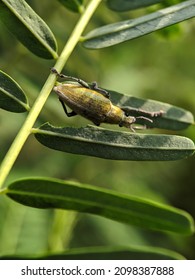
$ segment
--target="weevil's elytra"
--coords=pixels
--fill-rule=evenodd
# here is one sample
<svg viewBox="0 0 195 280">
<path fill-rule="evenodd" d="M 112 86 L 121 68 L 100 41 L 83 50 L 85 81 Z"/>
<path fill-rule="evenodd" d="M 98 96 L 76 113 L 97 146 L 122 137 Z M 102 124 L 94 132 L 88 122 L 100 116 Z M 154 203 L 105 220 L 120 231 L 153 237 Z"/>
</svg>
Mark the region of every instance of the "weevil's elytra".
<svg viewBox="0 0 195 280">
<path fill-rule="evenodd" d="M 140 118 L 148 122 L 153 122 L 152 119 L 142 116 L 136 117 L 128 115 L 121 107 L 115 105 L 110 101 L 108 92 L 105 90 L 98 87 L 96 81 L 91 85 L 80 79 L 73 77 L 60 74 L 54 69 L 51 71 L 58 76 L 69 80 L 74 82 L 61 83 L 57 83 L 54 90 L 58 95 L 63 107 L 65 112 L 68 117 L 76 115 L 80 115 L 92 121 L 95 125 L 99 125 L 102 123 L 118 124 L 121 128 L 123 126 L 129 128 L 133 131 L 139 127 L 133 126 L 137 119 Z M 151 117 L 156 117 L 162 115 L 162 111 L 152 113 L 141 111 Z M 73 111 L 69 113 L 66 108 L 66 104 Z M 136 109 L 138 113 L 140 109 Z"/>
<path fill-rule="evenodd" d="M 60 100 L 62 101 L 71 109 L 77 114 L 82 116 L 90 120 L 97 125 L 105 121 L 106 116 L 108 111 L 110 111 L 111 107 L 111 103 L 109 99 L 103 96 L 102 94 L 91 89 L 84 88 L 84 87 L 78 84 L 68 83 L 64 83 L 66 84 L 60 84 L 54 87 L 54 91 L 58 94 Z"/>
</svg>

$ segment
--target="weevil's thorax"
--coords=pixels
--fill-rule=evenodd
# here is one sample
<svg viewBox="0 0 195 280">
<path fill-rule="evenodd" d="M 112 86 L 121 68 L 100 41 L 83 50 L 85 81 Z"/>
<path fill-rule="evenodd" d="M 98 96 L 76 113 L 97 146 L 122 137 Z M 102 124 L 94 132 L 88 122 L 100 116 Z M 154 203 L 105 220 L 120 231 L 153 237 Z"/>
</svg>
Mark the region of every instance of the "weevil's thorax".
<svg viewBox="0 0 195 280">
<path fill-rule="evenodd" d="M 111 109 L 107 115 L 105 122 L 113 124 L 119 124 L 119 126 L 123 126 L 129 128 L 131 128 L 131 126 L 135 121 L 136 120 L 135 117 L 131 116 L 127 116 L 123 110 L 119 107 L 112 104 Z"/>
<path fill-rule="evenodd" d="M 121 108 L 116 106 L 112 104 L 111 103 L 111 108 L 107 114 L 105 121 L 105 122 L 113 124 L 118 124 L 122 121 L 120 120 L 123 120 L 124 114 L 124 112 L 120 109 Z"/>
</svg>

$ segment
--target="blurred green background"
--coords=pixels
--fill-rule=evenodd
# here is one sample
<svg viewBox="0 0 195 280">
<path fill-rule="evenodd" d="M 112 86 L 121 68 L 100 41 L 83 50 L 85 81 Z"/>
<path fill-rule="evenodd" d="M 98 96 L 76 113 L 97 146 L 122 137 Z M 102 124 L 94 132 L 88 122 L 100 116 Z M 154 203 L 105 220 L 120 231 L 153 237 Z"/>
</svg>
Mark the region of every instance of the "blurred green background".
<svg viewBox="0 0 195 280">
<path fill-rule="evenodd" d="M 86 49 L 78 45 L 69 60 L 63 72 L 69 75 L 79 77 L 87 81 L 97 81 L 101 87 L 140 97 L 154 99 L 181 107 L 195 113 L 195 100 L 194 96 L 195 84 L 195 35 L 195 20 L 190 20 L 165 31 L 152 34 L 113 47 L 95 51 Z M 36 141 L 33 134 L 26 143 L 9 177 L 8 182 L 24 177 L 35 176 L 55 177 L 67 180 L 73 180 L 143 197 L 169 204 L 187 211 L 195 218 L 195 182 L 194 173 L 195 161 L 194 157 L 174 162 L 136 162 L 114 161 L 63 153 L 48 149 Z M 148 245 L 167 248 L 179 252 L 189 259 L 195 259 L 195 237 L 184 237 L 166 233 L 161 233 L 143 230 L 91 215 L 62 211 L 41 210 L 25 207 L 14 202 L 5 197 L 0 197 L 0 254 L 35 254 L 75 247 L 107 245 Z M 47 77 L 55 61 L 42 59 L 32 54 L 26 49 L 0 23 L 0 68 L 14 78 L 25 91 L 32 105 Z M 79 16 L 66 10 L 58 1 L 36 0 L 27 1 L 46 22 L 53 32 L 57 39 L 60 53 Z M 72 126 L 79 127 L 85 125 L 89 122 L 78 116 L 67 119 L 54 92 L 50 96 L 36 124 L 38 126 L 47 121 L 56 126 Z M 16 114 L 0 110 L 0 160 L 2 160 L 22 124 L 27 114 Z M 105 24 L 144 14 L 146 10 L 118 14 L 109 10 L 102 3 L 92 19 L 86 31 Z M 165 133 L 182 135 L 195 140 L 195 128 L 193 126 L 187 130 L 178 132 L 157 130 L 149 131 L 153 133 Z M 111 128 L 121 129 L 116 126 Z"/>
</svg>

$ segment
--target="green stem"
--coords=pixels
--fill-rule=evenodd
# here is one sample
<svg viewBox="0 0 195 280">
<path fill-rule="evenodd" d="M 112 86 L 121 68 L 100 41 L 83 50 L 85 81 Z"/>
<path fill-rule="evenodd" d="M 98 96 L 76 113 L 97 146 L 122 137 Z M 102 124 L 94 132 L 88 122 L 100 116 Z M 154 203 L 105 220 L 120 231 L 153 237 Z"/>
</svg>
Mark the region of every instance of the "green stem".
<svg viewBox="0 0 195 280">
<path fill-rule="evenodd" d="M 68 248 L 72 235 L 73 230 L 77 220 L 78 213 L 74 211 L 67 210 L 67 211 L 59 209 L 56 209 L 54 213 L 53 225 L 52 226 L 51 231 L 49 234 L 48 242 L 49 246 L 49 251 L 50 253 L 54 253 L 61 252 Z"/>
<path fill-rule="evenodd" d="M 3 185 L 10 171 L 22 148 L 27 139 L 31 132 L 31 130 L 49 95 L 53 87 L 56 80 L 56 76 L 54 74 L 50 74 L 43 87 L 31 110 L 28 115 L 23 125 L 18 134 L 13 142 L 2 163 L 0 169 L 0 188 L 3 188 Z M 60 73 L 69 57 L 73 51 L 80 38 L 82 33 L 93 14 L 102 0 L 91 0 L 80 18 L 71 35 L 61 54 L 58 59 L 54 67 L 58 70 Z"/>
</svg>

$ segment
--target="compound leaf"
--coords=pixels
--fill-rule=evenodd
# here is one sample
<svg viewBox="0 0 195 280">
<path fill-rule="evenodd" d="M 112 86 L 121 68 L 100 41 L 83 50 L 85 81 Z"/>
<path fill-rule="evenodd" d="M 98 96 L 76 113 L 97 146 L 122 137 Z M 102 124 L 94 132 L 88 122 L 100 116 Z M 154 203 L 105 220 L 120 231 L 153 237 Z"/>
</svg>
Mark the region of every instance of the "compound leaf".
<svg viewBox="0 0 195 280">
<path fill-rule="evenodd" d="M 170 231 L 179 234 L 189 234 L 193 233 L 194 229 L 193 219 L 188 213 L 170 206 L 160 204 L 152 201 L 130 196 L 88 185 L 82 184 L 50 178 L 29 178 L 17 181 L 16 181 L 11 184 L 4 191 L 10 198 L 24 205 L 25 205 L 37 208 L 58 208 L 93 214 L 108 218 L 117 221 L 144 228 L 161 231 Z"/>
<path fill-rule="evenodd" d="M 70 153 L 97 157 L 116 160 L 157 161 L 177 160 L 180 159 L 185 158 L 193 154 L 194 150 L 194 144 L 189 138 L 172 135 L 163 135 L 141 134 L 124 132 L 99 128 L 93 126 L 89 126 L 81 128 L 76 128 L 66 127 L 62 128 L 54 127 L 47 123 L 38 128 L 32 130 L 34 131 L 36 139 L 42 144 L 52 149 Z"/>
<path fill-rule="evenodd" d="M 124 11 L 132 10 L 136 9 L 141 8 L 155 4 L 164 1 L 162 0 L 128 0 L 108 0 L 107 3 L 108 7 L 113 10 L 121 12 Z"/>
<path fill-rule="evenodd" d="M 181 255 L 173 251 L 165 249 L 146 246 L 148 247 L 118 246 L 112 246 L 102 247 L 98 247 L 76 248 L 70 249 L 66 251 L 59 254 L 35 255 L 6 255 L 0 256 L 0 259 L 4 260 L 11 259 L 30 259 L 59 260 L 117 260 L 184 260 L 185 258 Z"/>
<path fill-rule="evenodd" d="M 58 56 L 56 52 L 57 50 L 57 46 L 55 38 L 48 26 L 46 24 L 34 11 L 24 0 L 0 0 L 0 19 L 5 25 L 9 30 L 12 33 L 16 36 L 18 40 L 32 52 L 38 56 L 48 59 L 57 58 Z"/>
<path fill-rule="evenodd" d="M 25 94 L 21 88 L 12 78 L 2 71 L 0 71 L 0 108 L 1 108 L 8 111 L 20 113 L 20 112 L 24 112 L 29 110 L 29 107 L 26 95 Z"/>
<path fill-rule="evenodd" d="M 81 13 L 83 10 L 83 0 L 58 0 L 60 3 L 68 9 L 74 12 Z"/>
<path fill-rule="evenodd" d="M 189 1 L 185 1 L 181 3 L 158 11 L 138 18 L 115 23 L 104 26 L 93 30 L 86 35 L 82 38 L 83 44 L 86 48 L 97 49 L 103 48 L 118 44 L 128 40 L 130 40 L 164 28 L 183 21 L 191 18 L 195 16 L 195 0 L 191 0 Z"/>
</svg>

